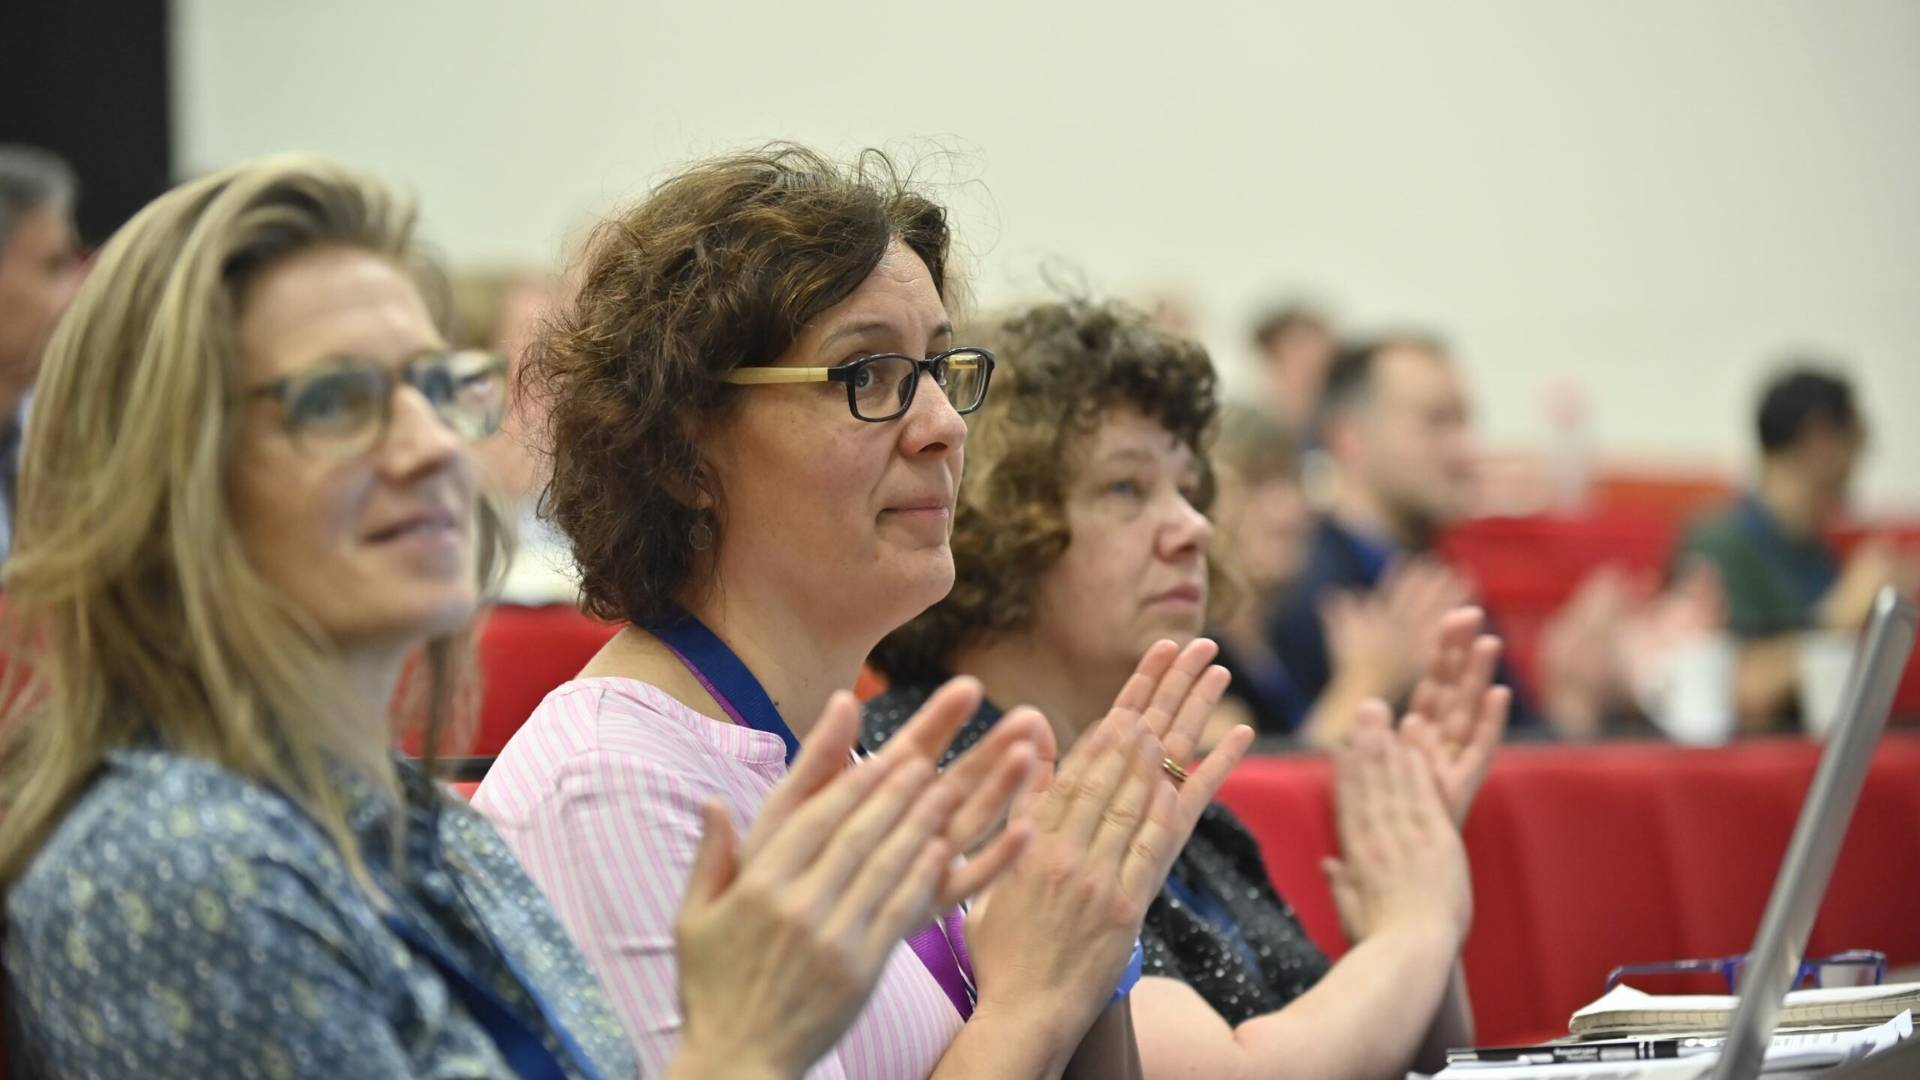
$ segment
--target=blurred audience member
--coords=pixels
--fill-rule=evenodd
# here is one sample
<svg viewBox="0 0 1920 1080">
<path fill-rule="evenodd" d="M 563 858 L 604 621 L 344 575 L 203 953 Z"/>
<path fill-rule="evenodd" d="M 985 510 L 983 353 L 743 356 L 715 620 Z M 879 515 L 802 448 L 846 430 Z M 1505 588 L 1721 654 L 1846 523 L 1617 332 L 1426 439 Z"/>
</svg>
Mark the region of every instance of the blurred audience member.
<svg viewBox="0 0 1920 1080">
<path fill-rule="evenodd" d="M 1432 649 L 1429 629 L 1443 612 L 1466 601 L 1469 585 L 1432 555 L 1440 532 L 1471 512 L 1475 486 L 1475 452 L 1468 396 L 1452 361 L 1437 340 L 1402 335 L 1343 349 L 1329 370 L 1320 411 L 1320 443 L 1336 469 L 1330 509 L 1314 530 L 1305 567 L 1269 624 L 1274 651 L 1299 690 L 1295 702 L 1313 702 L 1332 685 L 1336 654 L 1388 656 L 1395 662 L 1371 666 L 1390 700 L 1405 694 Z M 1643 679 L 1628 664 L 1629 659 L 1660 656 L 1643 642 L 1712 620 L 1714 591 L 1689 578 L 1688 587 L 1654 600 L 1602 574 L 1583 585 L 1564 618 L 1549 623 L 1541 656 L 1543 709 L 1516 685 L 1511 670 L 1503 662 L 1499 681 L 1515 689 L 1514 726 L 1537 728 L 1548 721 L 1563 736 L 1600 735 L 1610 718 L 1633 707 L 1632 685 Z M 1326 745 L 1339 740 L 1338 720 L 1351 711 L 1324 710 L 1312 726 L 1303 710 L 1293 720 L 1306 738 Z M 1667 605 L 1705 608 L 1700 617 L 1676 618 Z"/>
<path fill-rule="evenodd" d="M 4 561 L 11 544 L 23 426 L 43 347 L 59 315 L 70 300 L 79 279 L 79 263 L 73 214 L 78 185 L 68 164 L 41 148 L 0 144 L 0 562 Z"/>
<path fill-rule="evenodd" d="M 1802 634 L 1812 631 L 1855 631 L 1865 622 L 1875 591 L 1890 583 L 1911 592 L 1920 580 L 1920 567 L 1880 537 L 1861 542 L 1843 567 L 1826 534 L 1843 513 L 1856 466 L 1867 444 L 1868 431 L 1848 382 L 1836 373 L 1813 366 L 1797 366 L 1777 376 L 1764 391 L 1756 419 L 1761 462 L 1754 488 L 1723 513 L 1697 524 L 1682 543 L 1679 557 L 1703 560 L 1715 567 L 1725 592 L 1730 628 L 1741 641 L 1735 680 L 1736 710 L 1744 728 L 1760 730 L 1778 727 L 1795 717 Z"/>
<path fill-rule="evenodd" d="M 460 347 L 492 350 L 510 358 L 516 379 L 525 355 L 557 299 L 556 284 L 531 271 L 497 271 L 456 273 L 451 280 L 454 336 Z M 533 499 L 544 481 L 544 466 L 530 433 L 539 431 L 541 416 L 528 411 L 535 406 L 517 392 L 499 433 L 476 446 L 488 477 L 502 496 L 516 505 Z"/>
<path fill-rule="evenodd" d="M 1730 721 L 1731 663 L 1715 663 L 1712 658 L 1730 654 L 1721 589 L 1712 566 L 1695 561 L 1681 564 L 1664 590 L 1653 573 L 1633 573 L 1615 565 L 1604 565 L 1589 574 L 1543 628 L 1539 645 L 1539 669 L 1545 676 L 1543 709 L 1561 734 L 1580 737 L 1637 730 L 1642 718 L 1674 738 L 1693 743 L 1721 743 L 1734 732 Z"/>
<path fill-rule="evenodd" d="M 1336 745 L 1344 736 L 1344 715 L 1328 711 L 1309 727 L 1309 706 L 1334 685 L 1337 647 L 1350 672 L 1369 681 L 1368 691 L 1392 701 L 1405 695 L 1432 649 L 1423 637 L 1444 612 L 1468 600 L 1468 584 L 1430 555 L 1441 528 L 1467 514 L 1473 491 L 1473 448 L 1465 390 L 1440 344 L 1425 338 L 1403 337 L 1342 349 L 1328 370 L 1318 415 L 1319 443 L 1336 469 L 1331 507 L 1313 527 L 1301 572 L 1267 623 L 1272 648 L 1296 687 L 1290 728 L 1320 745 Z M 1515 694 L 1515 724 L 1536 723 L 1523 695 Z"/>
<path fill-rule="evenodd" d="M 1300 486 L 1298 442 L 1283 426 L 1255 407 L 1225 405 L 1213 453 L 1217 495 L 1213 510 L 1217 547 L 1233 586 L 1216 599 L 1214 633 L 1222 648 L 1217 661 L 1234 675 L 1216 732 L 1231 722 L 1249 723 L 1265 734 L 1284 735 L 1296 730 L 1330 744 L 1337 742 L 1353 709 L 1369 697 L 1395 699 L 1417 673 L 1424 635 L 1445 611 L 1465 599 L 1465 591 L 1441 566 L 1426 564 L 1394 569 L 1391 580 L 1371 595 L 1336 594 L 1324 608 L 1331 670 L 1319 696 L 1304 699 L 1269 640 L 1267 621 L 1305 564 L 1315 524 Z"/>
<path fill-rule="evenodd" d="M 1201 312 L 1191 293 L 1185 287 L 1170 285 L 1152 291 L 1147 296 L 1145 306 L 1153 323 L 1169 333 L 1186 337 L 1198 337 L 1202 321 Z"/>
<path fill-rule="evenodd" d="M 1238 712 L 1236 719 L 1268 734 L 1288 734 L 1291 719 L 1299 710 L 1292 705 L 1294 687 L 1267 640 L 1265 620 L 1303 564 L 1312 519 L 1298 481 L 1298 446 L 1291 432 L 1263 410 L 1244 404 L 1224 404 L 1212 455 L 1216 495 L 1212 510 L 1216 547 L 1230 584 L 1224 595 L 1211 597 L 1212 633 L 1221 650 L 1215 661 L 1230 671 L 1233 679 L 1222 702 L 1222 713 Z"/>
<path fill-rule="evenodd" d="M 1326 376 L 1337 348 L 1330 320 L 1323 312 L 1294 303 L 1271 311 L 1257 322 L 1252 335 L 1266 383 L 1267 404 L 1276 418 L 1298 437 L 1311 439 Z"/>
<path fill-rule="evenodd" d="M 561 297 L 559 282 L 526 270 L 457 274 L 451 283 L 457 338 L 469 347 L 490 349 L 508 357 L 513 366 L 508 407 L 499 432 L 476 446 L 484 474 L 503 501 L 515 529 L 515 553 L 500 586 L 500 598 L 504 603 L 526 605 L 573 604 L 579 595 L 578 575 L 564 535 L 538 513 L 538 498 L 547 480 L 548 458 L 538 441 L 545 422 L 544 396 L 521 377 L 523 360 Z"/>
</svg>

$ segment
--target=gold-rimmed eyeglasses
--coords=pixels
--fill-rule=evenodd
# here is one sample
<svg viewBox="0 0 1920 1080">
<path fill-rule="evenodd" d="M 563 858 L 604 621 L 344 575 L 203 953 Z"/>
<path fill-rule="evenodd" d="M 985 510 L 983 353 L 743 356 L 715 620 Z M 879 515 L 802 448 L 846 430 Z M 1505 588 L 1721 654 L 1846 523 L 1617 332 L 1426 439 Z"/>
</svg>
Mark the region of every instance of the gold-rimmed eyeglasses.
<svg viewBox="0 0 1920 1080">
<path fill-rule="evenodd" d="M 993 354 L 984 348 L 963 347 L 949 350 L 921 360 L 902 354 L 873 354 L 833 367 L 748 366 L 734 369 L 723 379 L 728 383 L 738 385 L 838 382 L 846 386 L 849 408 L 858 420 L 876 423 L 890 421 L 908 412 L 923 373 L 930 375 L 960 415 L 971 413 L 983 404 L 995 362 Z"/>
</svg>

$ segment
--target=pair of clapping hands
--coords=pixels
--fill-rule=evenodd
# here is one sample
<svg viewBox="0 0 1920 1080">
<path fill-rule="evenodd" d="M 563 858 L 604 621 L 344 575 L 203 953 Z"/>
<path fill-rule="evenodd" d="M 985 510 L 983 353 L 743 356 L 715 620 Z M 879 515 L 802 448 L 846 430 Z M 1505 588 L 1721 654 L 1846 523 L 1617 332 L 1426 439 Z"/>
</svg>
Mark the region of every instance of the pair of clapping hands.
<svg viewBox="0 0 1920 1080">
<path fill-rule="evenodd" d="M 1028 707 L 1013 710 L 944 772 L 934 766 L 982 701 L 977 680 L 951 680 L 882 750 L 847 767 L 860 728 L 857 704 L 844 692 L 833 697 L 788 775 L 771 794 L 742 841 L 723 808 L 710 804 L 676 931 L 685 1030 L 676 1064 L 690 1077 L 704 1060 L 755 1066 L 755 1075 L 797 1076 L 829 1050 L 857 1017 L 896 944 L 962 900 L 977 895 L 966 930 L 979 996 L 976 1015 L 1016 1016 L 1046 1037 L 1073 1045 L 1100 1012 L 1125 968 L 1149 905 L 1205 807 L 1253 739 L 1249 728 L 1237 728 L 1178 780 L 1229 678 L 1204 638 L 1183 648 L 1164 640 L 1148 651 L 1105 718 L 1059 759 L 1046 718 Z"/>
<path fill-rule="evenodd" d="M 1375 699 L 1361 704 L 1346 744 L 1335 753 L 1335 811 L 1341 856 L 1322 863 L 1346 934 L 1355 942 L 1388 927 L 1424 927 L 1463 941 L 1472 918 L 1471 886 L 1460 831 L 1504 733 L 1511 704 L 1512 690 L 1492 683 L 1502 645 L 1497 637 L 1483 633 L 1485 617 L 1477 607 L 1458 607 L 1440 618 L 1436 645 L 1396 729 L 1389 706 Z"/>
</svg>

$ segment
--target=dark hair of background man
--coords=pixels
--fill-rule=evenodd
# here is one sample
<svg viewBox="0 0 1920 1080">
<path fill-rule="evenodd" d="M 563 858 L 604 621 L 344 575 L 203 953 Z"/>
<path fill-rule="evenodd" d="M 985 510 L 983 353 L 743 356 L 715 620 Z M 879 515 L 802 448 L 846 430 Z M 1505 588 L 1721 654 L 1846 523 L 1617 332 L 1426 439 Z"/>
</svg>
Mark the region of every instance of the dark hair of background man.
<svg viewBox="0 0 1920 1080">
<path fill-rule="evenodd" d="M 1762 452 L 1772 454 L 1791 448 L 1816 423 L 1837 430 L 1857 429 L 1859 420 L 1850 385 L 1842 378 L 1828 370 L 1806 364 L 1795 364 L 1773 379 L 1763 393 L 1757 419 L 1757 430 Z"/>
</svg>

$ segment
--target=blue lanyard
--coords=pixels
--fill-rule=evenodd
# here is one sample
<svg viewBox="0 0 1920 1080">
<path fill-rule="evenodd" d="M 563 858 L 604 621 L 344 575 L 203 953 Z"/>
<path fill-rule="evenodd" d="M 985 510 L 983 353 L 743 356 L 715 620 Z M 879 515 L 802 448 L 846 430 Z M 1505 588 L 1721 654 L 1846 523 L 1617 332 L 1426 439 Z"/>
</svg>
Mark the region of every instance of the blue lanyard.
<svg viewBox="0 0 1920 1080">
<path fill-rule="evenodd" d="M 682 663 L 736 724 L 778 736 L 784 744 L 787 765 L 791 767 L 801 745 L 760 683 L 732 649 L 693 615 L 683 610 L 659 625 L 647 627 Z"/>
<path fill-rule="evenodd" d="M 372 885 L 386 896 L 387 906 L 381 922 L 413 953 L 427 962 L 440 976 L 448 992 L 486 1034 L 515 1075 L 525 1080 L 569 1080 L 558 1056 L 541 1039 L 536 1030 L 509 1007 L 503 998 L 467 971 L 459 959 L 448 952 L 403 914 L 399 902 L 376 882 Z M 601 1080 L 596 1064 L 552 1011 L 534 980 L 528 979 L 496 944 L 492 945 L 500 961 L 528 997 L 534 1009 L 549 1026 L 557 1042 L 587 1080 Z M 440 862 L 440 840 L 438 814 L 437 810 L 429 831 L 432 847 L 431 862 Z M 449 872 L 455 891 L 465 900 L 459 873 Z M 491 931 L 476 919 L 476 928 L 483 938 L 491 938 Z"/>
<path fill-rule="evenodd" d="M 500 997 L 465 972 L 460 964 L 398 914 L 390 913 L 386 919 L 389 929 L 437 971 L 451 994 L 487 1034 L 514 1074 L 524 1080 L 568 1080 L 559 1061 L 530 1026 L 513 1012 Z M 577 1062 L 590 1069 L 589 1059 L 576 1052 Z M 533 993 L 530 984 L 523 984 L 529 993 Z"/>
<path fill-rule="evenodd" d="M 389 898 L 391 906 L 384 919 L 390 930 L 440 973 L 450 992 L 487 1033 L 515 1075 L 525 1080 L 566 1080 L 567 1075 L 557 1054 L 548 1048 L 535 1029 L 510 1008 L 502 997 L 467 971 L 459 959 L 447 952 L 429 935 L 409 921 Z M 596 1065 L 557 1016 L 534 980 L 527 978 L 502 949 L 493 944 L 495 955 L 527 996 L 534 1010 L 547 1024 L 560 1048 L 590 1080 L 600 1080 Z M 439 814 L 436 808 L 430 831 L 428 862 L 437 865 L 442 862 Z M 454 893 L 469 911 L 474 910 L 463 885 L 463 872 L 448 869 Z M 491 938 L 491 933 L 477 917 L 474 922 L 483 937 Z"/>
</svg>

